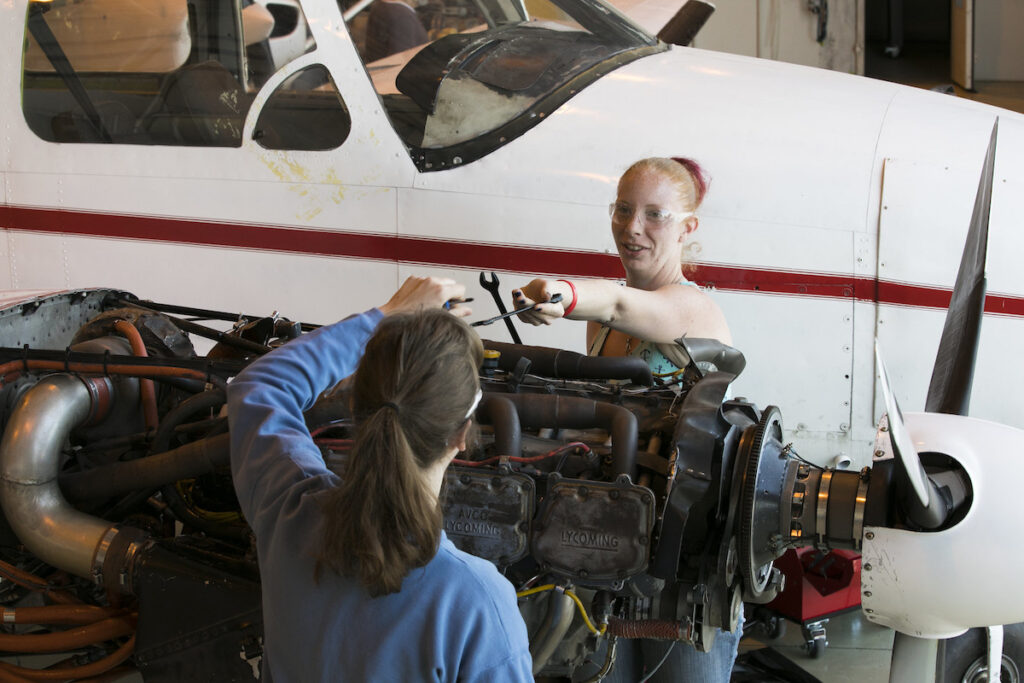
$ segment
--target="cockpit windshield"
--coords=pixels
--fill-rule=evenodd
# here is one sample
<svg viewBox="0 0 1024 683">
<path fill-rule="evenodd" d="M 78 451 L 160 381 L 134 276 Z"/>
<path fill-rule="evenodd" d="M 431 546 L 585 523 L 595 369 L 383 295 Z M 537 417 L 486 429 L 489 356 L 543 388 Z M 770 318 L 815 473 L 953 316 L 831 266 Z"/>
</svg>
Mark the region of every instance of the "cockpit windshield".
<svg viewBox="0 0 1024 683">
<path fill-rule="evenodd" d="M 360 0 L 341 7 L 351 35 L 391 121 L 422 170 L 435 170 L 473 161 L 519 135 L 600 75 L 659 48 L 659 42 L 601 0 Z"/>
</svg>

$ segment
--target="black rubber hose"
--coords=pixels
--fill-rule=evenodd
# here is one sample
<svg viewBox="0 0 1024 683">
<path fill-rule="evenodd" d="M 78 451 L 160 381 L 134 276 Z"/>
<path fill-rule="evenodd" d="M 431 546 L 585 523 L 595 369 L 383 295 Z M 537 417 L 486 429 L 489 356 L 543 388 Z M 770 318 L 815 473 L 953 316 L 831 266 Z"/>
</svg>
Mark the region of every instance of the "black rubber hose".
<svg viewBox="0 0 1024 683">
<path fill-rule="evenodd" d="M 182 402 L 163 417 L 153 441 L 152 452 L 157 455 L 148 456 L 145 460 L 152 459 L 169 448 L 177 427 L 192 419 L 195 415 L 209 411 L 226 403 L 226 393 L 223 389 L 217 388 L 191 397 Z M 173 483 L 185 477 L 179 477 L 166 482 L 161 489 L 164 501 L 176 517 L 184 524 L 200 530 L 212 536 L 237 541 L 244 541 L 247 537 L 248 531 L 246 527 L 211 521 L 196 514 L 188 505 Z M 227 444 L 227 435 L 219 435 L 206 440 L 211 441 L 217 438 L 224 438 L 224 454 L 230 453 Z M 178 452 L 180 448 L 170 452 Z"/>
<path fill-rule="evenodd" d="M 188 398 L 164 415 L 154 436 L 151 453 L 160 453 L 170 448 L 175 429 L 181 424 L 192 419 L 193 415 L 220 407 L 226 402 L 226 392 L 222 389 L 216 388 Z"/>
<path fill-rule="evenodd" d="M 164 501 L 177 519 L 187 527 L 195 528 L 213 537 L 239 542 L 247 542 L 249 535 L 249 527 L 241 523 L 237 525 L 208 520 L 196 514 L 187 504 L 177 490 L 175 484 L 171 483 L 162 487 L 161 492 Z"/>
<path fill-rule="evenodd" d="M 638 423 L 635 415 L 624 407 L 583 398 L 554 395 L 524 394 L 504 394 L 504 398 L 513 403 L 519 416 L 520 425 L 525 428 L 565 428 L 574 429 L 603 428 L 610 432 L 612 439 L 612 455 L 615 474 L 627 474 L 636 479 L 636 454 L 638 438 Z"/>
<path fill-rule="evenodd" d="M 495 438 L 495 454 L 521 457 L 522 436 L 520 420 L 516 405 L 506 394 L 485 393 L 476 414 L 478 421 L 482 424 L 489 424 L 493 426 Z"/>
<path fill-rule="evenodd" d="M 77 503 L 92 500 L 99 500 L 127 494 L 140 489 L 155 489 L 182 479 L 197 477 L 229 464 L 229 434 L 222 434 L 210 438 L 192 442 L 173 450 L 144 458 L 93 468 L 85 471 L 60 475 L 59 481 L 62 492 L 70 502 Z"/>
<path fill-rule="evenodd" d="M 623 379 L 639 385 L 649 386 L 653 385 L 653 378 L 649 366 L 641 358 L 631 357 L 588 356 L 565 350 L 546 347 L 520 345 L 484 340 L 484 345 L 486 349 L 499 351 L 501 355 L 498 361 L 499 368 L 508 372 L 512 371 L 521 356 L 531 360 L 530 373 L 549 377 L 565 379 L 589 379 L 594 380 Z"/>
</svg>

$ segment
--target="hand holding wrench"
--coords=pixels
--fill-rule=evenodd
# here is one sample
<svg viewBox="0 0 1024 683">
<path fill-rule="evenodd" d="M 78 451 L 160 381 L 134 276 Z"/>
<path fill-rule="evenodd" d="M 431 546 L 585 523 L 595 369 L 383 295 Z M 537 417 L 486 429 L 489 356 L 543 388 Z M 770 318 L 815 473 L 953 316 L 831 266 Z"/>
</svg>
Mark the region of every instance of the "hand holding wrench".
<svg viewBox="0 0 1024 683">
<path fill-rule="evenodd" d="M 504 312 L 497 316 L 481 321 L 471 323 L 471 326 L 479 326 L 488 325 L 500 320 L 504 320 L 510 323 L 510 318 L 524 312 L 530 311 L 543 304 L 554 303 L 559 303 L 562 299 L 561 293 L 556 293 L 547 301 L 541 302 L 537 302 L 527 307 L 519 308 L 509 312 Z"/>
<path fill-rule="evenodd" d="M 473 327 L 494 322 L 498 319 L 504 319 L 513 342 L 517 344 L 522 344 L 521 339 L 511 320 L 507 314 L 507 310 L 499 290 L 500 284 L 497 275 L 492 270 L 489 281 L 485 272 L 481 272 L 479 278 L 480 285 L 492 294 L 501 315 L 488 321 L 484 321 L 480 323 L 473 323 Z"/>
</svg>

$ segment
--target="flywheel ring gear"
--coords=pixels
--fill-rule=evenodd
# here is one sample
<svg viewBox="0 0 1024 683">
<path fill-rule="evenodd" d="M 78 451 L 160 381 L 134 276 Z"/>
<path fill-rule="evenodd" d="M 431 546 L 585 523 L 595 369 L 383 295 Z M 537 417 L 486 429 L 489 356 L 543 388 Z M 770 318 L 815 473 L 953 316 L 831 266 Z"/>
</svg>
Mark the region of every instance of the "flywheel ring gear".
<svg viewBox="0 0 1024 683">
<path fill-rule="evenodd" d="M 766 594 L 772 574 L 772 560 L 761 562 L 756 557 L 758 549 L 753 546 L 758 540 L 755 534 L 758 494 L 758 482 L 762 472 L 763 458 L 767 446 L 772 443 L 781 445 L 782 435 L 782 421 L 780 409 L 775 406 L 768 406 L 763 411 L 759 422 L 753 429 L 753 434 L 749 444 L 742 491 L 741 513 L 739 520 L 739 565 L 747 592 L 746 599 L 753 602 L 770 599 Z"/>
</svg>

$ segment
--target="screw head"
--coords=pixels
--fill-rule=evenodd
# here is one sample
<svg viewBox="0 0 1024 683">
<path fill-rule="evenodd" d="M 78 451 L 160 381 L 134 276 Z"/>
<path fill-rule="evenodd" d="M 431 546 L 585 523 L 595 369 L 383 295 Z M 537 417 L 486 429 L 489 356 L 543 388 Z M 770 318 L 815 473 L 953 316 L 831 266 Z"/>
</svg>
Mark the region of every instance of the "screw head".
<svg viewBox="0 0 1024 683">
<path fill-rule="evenodd" d="M 864 596 L 869 598 L 873 595 L 871 591 L 864 591 Z"/>
<path fill-rule="evenodd" d="M 865 538 L 868 540 L 873 540 L 875 537 L 875 533 L 870 531 L 865 534 Z"/>
<path fill-rule="evenodd" d="M 871 571 L 873 566 L 869 563 L 865 563 L 863 566 L 863 570 L 866 571 Z"/>
</svg>

